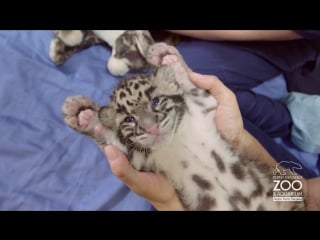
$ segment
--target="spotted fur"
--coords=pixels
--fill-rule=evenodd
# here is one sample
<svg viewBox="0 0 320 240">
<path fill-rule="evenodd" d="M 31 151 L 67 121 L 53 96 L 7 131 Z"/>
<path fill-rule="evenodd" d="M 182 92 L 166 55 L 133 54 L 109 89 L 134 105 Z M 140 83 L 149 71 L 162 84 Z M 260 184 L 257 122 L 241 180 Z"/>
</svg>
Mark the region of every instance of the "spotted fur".
<svg viewBox="0 0 320 240">
<path fill-rule="evenodd" d="M 181 38 L 177 35 L 163 31 L 131 30 L 55 30 L 50 45 L 49 55 L 53 62 L 58 65 L 62 64 L 70 58 L 71 56 L 80 51 L 96 44 L 105 44 L 112 48 L 111 55 L 107 61 L 107 68 L 110 73 L 116 76 L 122 76 L 129 72 L 134 72 L 138 71 L 141 72 L 149 70 L 150 66 L 146 59 L 146 49 L 156 41 L 164 41 L 177 44 Z"/>
<path fill-rule="evenodd" d="M 188 78 L 189 69 L 175 47 L 161 43 L 157 43 L 148 48 L 146 56 L 149 63 L 155 67 L 156 71 L 151 75 L 138 75 L 122 80 L 112 95 L 109 105 L 99 108 L 87 98 L 79 96 L 67 98 L 62 109 L 65 116 L 65 122 L 75 130 L 90 136 L 99 144 L 112 144 L 117 146 L 126 153 L 133 167 L 141 171 L 152 171 L 162 173 L 170 179 L 186 209 L 191 210 L 281 210 L 304 209 L 304 202 L 275 202 L 272 198 L 273 185 L 271 168 L 257 161 L 251 161 L 237 155 L 228 144 L 220 137 L 213 120 L 217 104 L 216 100 L 204 90 L 196 88 Z"/>
</svg>

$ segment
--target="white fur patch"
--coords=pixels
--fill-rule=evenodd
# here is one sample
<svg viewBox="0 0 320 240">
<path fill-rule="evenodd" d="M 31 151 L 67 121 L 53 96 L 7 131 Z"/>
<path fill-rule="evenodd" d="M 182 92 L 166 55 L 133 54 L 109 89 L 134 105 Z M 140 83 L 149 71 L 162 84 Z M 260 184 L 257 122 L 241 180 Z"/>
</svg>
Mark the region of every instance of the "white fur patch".
<svg viewBox="0 0 320 240">
<path fill-rule="evenodd" d="M 59 42 L 59 39 L 58 39 L 54 38 L 56 39 L 51 40 L 49 50 L 49 55 L 50 57 L 53 62 L 56 62 L 56 44 L 58 40 Z"/>
<path fill-rule="evenodd" d="M 83 33 L 79 30 L 71 30 L 73 31 L 68 34 L 62 35 L 60 30 L 58 36 L 65 44 L 66 45 L 71 47 L 80 44 L 83 38 Z"/>
<path fill-rule="evenodd" d="M 51 40 L 49 50 L 49 56 L 54 63 L 57 63 L 57 42 L 60 41 L 59 39 L 55 38 Z"/>
<path fill-rule="evenodd" d="M 130 69 L 129 68 L 127 59 L 118 59 L 112 56 L 111 56 L 108 61 L 107 67 L 110 73 L 115 76 L 122 76 L 126 74 Z"/>
</svg>

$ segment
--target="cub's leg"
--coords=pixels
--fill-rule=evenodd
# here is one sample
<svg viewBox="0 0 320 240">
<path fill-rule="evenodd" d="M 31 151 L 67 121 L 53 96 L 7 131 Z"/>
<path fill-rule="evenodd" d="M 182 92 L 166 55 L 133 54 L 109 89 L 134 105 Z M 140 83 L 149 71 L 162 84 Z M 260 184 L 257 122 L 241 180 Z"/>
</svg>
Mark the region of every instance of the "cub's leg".
<svg viewBox="0 0 320 240">
<path fill-rule="evenodd" d="M 189 78 L 189 74 L 191 70 L 187 65 L 181 55 L 175 47 L 162 42 L 161 43 L 157 43 L 150 46 L 147 51 L 147 61 L 152 65 L 158 67 L 157 76 L 162 81 L 173 82 L 177 83 L 182 90 L 187 94 L 191 95 L 195 98 L 200 98 L 203 96 L 208 96 L 207 92 L 201 89 L 199 89 L 193 84 Z"/>
<path fill-rule="evenodd" d="M 82 50 L 91 46 L 102 42 L 92 31 L 86 30 L 55 30 L 53 39 L 51 40 L 49 54 L 51 59 L 54 63 L 58 65 L 63 63 L 74 54 Z"/>
<path fill-rule="evenodd" d="M 162 65 L 169 65 L 178 62 L 182 65 L 181 66 L 185 68 L 185 70 L 190 71 L 189 67 L 188 67 L 183 58 L 176 48 L 163 42 L 159 42 L 161 43 L 156 43 L 150 46 L 147 50 L 147 55 L 146 57 L 148 62 L 152 65 L 156 67 L 158 67 Z M 167 58 L 168 55 L 172 57 Z"/>
<path fill-rule="evenodd" d="M 107 130 L 102 124 L 100 120 L 98 115 L 101 108 L 86 97 L 82 96 L 73 96 L 67 98 L 64 103 L 62 107 L 62 112 L 64 116 L 64 122 L 71 128 L 78 132 L 88 136 L 92 138 L 98 145 L 102 147 L 108 144 L 107 135 Z"/>
<path fill-rule="evenodd" d="M 218 105 L 216 99 L 211 96 L 208 92 L 202 89 L 197 88 L 189 78 L 189 74 L 191 70 L 187 65 L 181 55 L 175 47 L 164 43 L 157 43 L 150 46 L 147 51 L 147 60 L 150 64 L 154 66 L 158 66 L 158 70 L 156 73 L 156 81 L 165 81 L 174 88 L 175 84 L 177 89 L 181 89 L 187 97 L 187 103 L 190 111 L 196 114 L 200 113 L 206 115 L 205 119 L 214 119 L 213 118 L 214 111 Z M 211 120 L 208 122 L 211 126 Z"/>
</svg>

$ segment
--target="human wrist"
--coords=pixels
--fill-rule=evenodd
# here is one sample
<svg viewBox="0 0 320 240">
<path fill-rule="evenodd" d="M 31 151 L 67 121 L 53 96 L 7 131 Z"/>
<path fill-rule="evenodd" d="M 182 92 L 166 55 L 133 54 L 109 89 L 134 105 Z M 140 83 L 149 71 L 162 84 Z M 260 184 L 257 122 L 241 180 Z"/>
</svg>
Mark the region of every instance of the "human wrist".
<svg viewBox="0 0 320 240">
<path fill-rule="evenodd" d="M 308 181 L 306 179 L 302 178 L 300 181 L 302 182 L 302 191 L 303 197 L 305 202 L 308 203 L 309 195 Z"/>
<path fill-rule="evenodd" d="M 247 142 L 249 141 L 251 142 L 251 140 L 249 136 L 247 131 L 244 128 L 243 130 L 238 132 L 237 134 L 233 134 L 233 136 L 225 139 L 237 153 L 242 154 L 246 151 L 247 145 L 249 144 L 251 144 Z"/>
<path fill-rule="evenodd" d="M 269 153 L 254 136 L 250 134 L 247 130 L 243 129 L 233 141 L 231 144 L 235 152 L 237 152 L 239 155 L 251 160 L 255 160 L 259 159 L 261 163 L 262 162 L 269 165 L 274 167 L 277 163 L 276 161 Z"/>
<path fill-rule="evenodd" d="M 316 211 L 314 210 L 319 211 L 320 209 L 320 194 L 319 190 L 320 182 L 320 177 L 316 177 L 314 178 L 306 179 L 302 179 L 302 184 L 303 188 L 302 188 L 305 204 L 306 202 L 307 210 Z"/>
</svg>

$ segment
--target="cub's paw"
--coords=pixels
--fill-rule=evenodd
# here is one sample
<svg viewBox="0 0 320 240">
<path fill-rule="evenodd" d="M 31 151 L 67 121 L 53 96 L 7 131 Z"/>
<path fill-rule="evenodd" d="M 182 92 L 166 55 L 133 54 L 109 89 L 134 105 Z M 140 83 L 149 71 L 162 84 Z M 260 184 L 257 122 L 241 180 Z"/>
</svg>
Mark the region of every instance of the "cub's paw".
<svg viewBox="0 0 320 240">
<path fill-rule="evenodd" d="M 58 65 L 63 63 L 75 52 L 76 52 L 82 42 L 84 37 L 84 33 L 82 31 L 78 30 L 55 30 L 54 32 L 54 36 L 50 43 L 49 55 L 51 59 L 54 63 Z"/>
<path fill-rule="evenodd" d="M 169 55 L 174 55 L 179 57 L 181 55 L 177 52 L 179 51 L 173 46 L 167 45 L 166 43 L 160 42 L 162 43 L 157 43 L 150 46 L 147 51 L 147 55 L 146 58 L 148 62 L 152 65 L 157 67 L 163 64 L 171 64 L 167 61 L 163 61 L 166 56 Z M 176 61 L 179 59 L 177 58 L 175 61 Z"/>
<path fill-rule="evenodd" d="M 49 55 L 52 61 L 57 65 L 59 65 L 65 62 L 69 57 L 69 55 L 66 50 L 67 46 L 65 45 L 63 41 L 62 41 L 58 38 L 53 38 L 50 43 Z"/>
<path fill-rule="evenodd" d="M 98 116 L 99 107 L 86 97 L 82 96 L 75 96 L 71 97 L 68 97 L 65 101 L 62 107 L 62 112 L 64 116 L 64 121 L 68 126 L 77 131 L 84 134 L 92 136 L 96 134 L 100 130 L 102 126 L 99 120 L 97 114 Z"/>
</svg>

